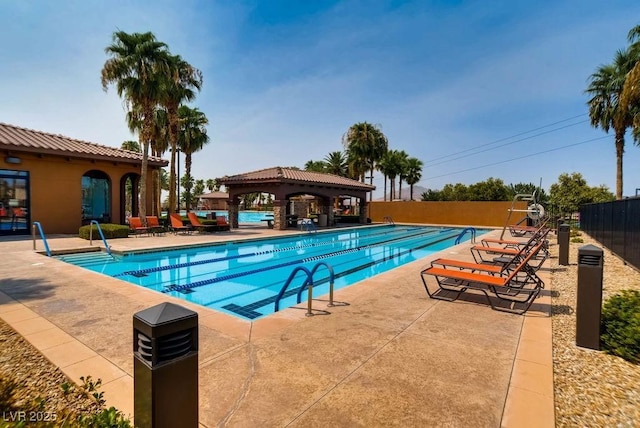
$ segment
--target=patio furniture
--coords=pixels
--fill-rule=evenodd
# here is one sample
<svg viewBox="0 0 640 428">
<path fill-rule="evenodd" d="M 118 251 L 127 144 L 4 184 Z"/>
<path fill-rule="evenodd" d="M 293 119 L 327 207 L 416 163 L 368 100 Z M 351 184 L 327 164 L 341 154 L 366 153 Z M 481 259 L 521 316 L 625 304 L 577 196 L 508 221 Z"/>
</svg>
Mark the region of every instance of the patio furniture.
<svg viewBox="0 0 640 428">
<path fill-rule="evenodd" d="M 129 220 L 129 226 L 130 232 L 134 234 L 137 238 L 140 234 L 145 234 L 143 233 L 149 234 L 149 228 L 144 226 L 140 217 L 130 217 Z"/>
<path fill-rule="evenodd" d="M 216 230 L 217 226 L 216 225 L 202 224 L 195 213 L 192 212 L 188 212 L 190 213 L 187 213 L 188 218 L 193 228 L 194 227 L 199 233 L 206 232 L 212 232 Z"/>
<path fill-rule="evenodd" d="M 147 216 L 146 218 L 147 222 L 147 226 L 149 230 L 153 235 L 158 234 L 158 235 L 166 233 L 165 232 L 165 228 L 161 225 L 157 216 Z"/>
<path fill-rule="evenodd" d="M 449 301 L 454 301 L 464 292 L 468 290 L 475 290 L 483 293 L 492 309 L 519 314 L 523 314 L 528 310 L 540 291 L 544 287 L 544 283 L 535 273 L 536 269 L 528 264 L 537 255 L 544 245 L 544 241 L 540 241 L 516 264 L 511 264 L 512 268 L 491 272 L 481 264 L 471 264 L 465 268 L 463 261 L 456 265 L 439 265 L 435 264 L 421 272 L 421 277 L 426 291 L 430 298 Z M 427 284 L 426 277 L 434 277 L 438 286 L 438 290 L 432 292 Z M 492 297 L 496 298 L 502 303 L 507 302 L 507 307 L 494 304 Z M 452 298 L 447 292 L 453 292 Z"/>
<path fill-rule="evenodd" d="M 171 226 L 171 230 L 177 235 L 178 233 L 187 234 L 191 234 L 193 230 L 193 227 L 184 225 L 183 221 L 180 215 L 176 213 L 172 213 L 170 216 Z"/>
<path fill-rule="evenodd" d="M 217 216 L 216 219 L 216 230 L 221 231 L 229 231 L 230 229 L 230 225 L 227 221 L 226 217 L 222 216 Z"/>
</svg>

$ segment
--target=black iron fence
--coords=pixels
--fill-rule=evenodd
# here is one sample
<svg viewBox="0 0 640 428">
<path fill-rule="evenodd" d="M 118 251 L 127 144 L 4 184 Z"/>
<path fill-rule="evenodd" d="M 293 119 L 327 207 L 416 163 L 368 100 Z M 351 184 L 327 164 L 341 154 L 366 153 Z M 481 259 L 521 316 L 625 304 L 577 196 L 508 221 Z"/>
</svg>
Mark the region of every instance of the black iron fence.
<svg viewBox="0 0 640 428">
<path fill-rule="evenodd" d="M 608 249 L 623 259 L 627 263 L 640 270 L 640 198 L 629 198 L 621 200 L 604 203 L 587 204 L 580 207 L 580 228 Z"/>
</svg>

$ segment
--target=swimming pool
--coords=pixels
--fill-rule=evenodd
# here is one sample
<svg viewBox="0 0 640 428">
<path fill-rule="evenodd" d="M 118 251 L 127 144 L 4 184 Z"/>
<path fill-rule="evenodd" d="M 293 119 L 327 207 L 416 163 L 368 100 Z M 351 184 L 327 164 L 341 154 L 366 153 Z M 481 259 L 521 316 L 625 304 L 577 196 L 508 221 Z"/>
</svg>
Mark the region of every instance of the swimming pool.
<svg viewBox="0 0 640 428">
<path fill-rule="evenodd" d="M 238 211 L 238 223 L 258 223 L 263 224 L 262 220 L 269 216 L 273 217 L 273 211 Z M 193 211 L 197 216 L 202 217 L 207 217 L 208 214 L 214 214 L 214 216 L 222 216 L 229 217 L 228 211 L 222 211 L 219 210 L 215 211 Z M 186 217 L 187 213 L 184 210 L 180 212 L 182 216 Z"/>
<path fill-rule="evenodd" d="M 320 263 L 313 277 L 313 298 L 329 293 L 330 273 L 327 264 L 333 271 L 335 290 L 339 289 L 452 246 L 463 230 L 459 228 L 382 225 L 346 229 L 327 232 L 290 235 L 284 237 L 230 242 L 197 247 L 144 252 L 134 252 L 108 257 L 103 253 L 66 255 L 58 256 L 60 260 L 198 304 L 231 314 L 246 320 L 254 320 L 274 312 L 278 295 L 294 270 L 301 267 L 291 279 L 291 284 L 278 303 L 280 309 L 296 305 L 298 294 L 306 278 L 305 270 L 311 271 Z M 464 234 L 462 238 L 468 240 L 472 235 Z M 486 233 L 478 229 L 477 234 Z"/>
</svg>

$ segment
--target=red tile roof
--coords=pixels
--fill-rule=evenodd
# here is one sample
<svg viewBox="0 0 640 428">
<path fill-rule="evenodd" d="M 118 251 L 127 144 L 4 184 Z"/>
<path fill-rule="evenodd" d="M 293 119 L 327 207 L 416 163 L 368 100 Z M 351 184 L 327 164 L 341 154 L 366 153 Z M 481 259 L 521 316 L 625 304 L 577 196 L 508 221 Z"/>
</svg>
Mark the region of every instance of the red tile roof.
<svg viewBox="0 0 640 428">
<path fill-rule="evenodd" d="M 13 152 L 28 152 L 42 154 L 48 154 L 87 159 L 116 161 L 128 163 L 141 164 L 142 154 L 117 148 L 97 144 L 62 136 L 19 127 L 0 122 L 0 150 L 5 150 Z M 148 156 L 148 164 L 154 166 L 167 166 L 169 162 L 158 157 Z"/>
<path fill-rule="evenodd" d="M 375 190 L 375 186 L 363 183 L 359 181 L 331 174 L 307 171 L 291 168 L 275 167 L 255 171 L 231 176 L 225 176 L 220 179 L 221 183 L 226 185 L 252 182 L 267 181 L 294 182 L 310 183 L 325 184 L 352 189 L 367 190 Z"/>
</svg>

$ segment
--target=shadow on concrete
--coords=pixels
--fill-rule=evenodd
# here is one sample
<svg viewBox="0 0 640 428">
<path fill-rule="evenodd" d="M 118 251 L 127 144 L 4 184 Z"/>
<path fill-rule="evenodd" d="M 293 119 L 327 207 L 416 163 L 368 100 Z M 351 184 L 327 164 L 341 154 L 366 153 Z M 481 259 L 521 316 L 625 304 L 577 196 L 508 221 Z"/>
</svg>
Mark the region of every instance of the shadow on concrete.
<svg viewBox="0 0 640 428">
<path fill-rule="evenodd" d="M 0 280 L 0 290 L 14 299 L 22 301 L 29 300 L 41 299 L 49 297 L 53 295 L 54 286 L 40 279 L 22 279 L 8 278 Z"/>
</svg>

